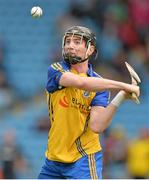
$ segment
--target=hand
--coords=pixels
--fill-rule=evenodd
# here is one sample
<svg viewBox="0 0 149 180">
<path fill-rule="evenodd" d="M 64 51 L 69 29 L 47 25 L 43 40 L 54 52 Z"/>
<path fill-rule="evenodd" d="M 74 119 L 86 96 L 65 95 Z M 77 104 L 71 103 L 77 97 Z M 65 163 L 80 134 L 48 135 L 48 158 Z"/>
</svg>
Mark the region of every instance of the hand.
<svg viewBox="0 0 149 180">
<path fill-rule="evenodd" d="M 132 84 L 132 88 L 130 92 L 130 94 L 135 93 L 135 94 L 138 98 L 140 95 L 140 87 L 138 85 Z"/>
<path fill-rule="evenodd" d="M 125 99 L 129 99 L 134 101 L 135 103 L 139 104 L 140 102 L 138 97 L 140 96 L 140 87 L 135 85 L 133 85 L 133 89 L 132 92 L 125 91 L 121 90 L 121 93 L 124 95 Z"/>
<path fill-rule="evenodd" d="M 122 90 L 118 92 L 116 96 L 115 96 L 111 102 L 111 104 L 115 105 L 113 106 L 119 107 L 122 102 L 127 99 L 128 99 L 135 101 L 138 105 L 139 103 L 139 101 L 137 96 L 135 93 L 135 96 L 133 96 L 135 92 L 136 91 L 131 91 L 131 90 L 129 91 L 131 92 Z M 135 86 L 133 84 L 133 88 L 134 87 L 136 88 L 137 87 L 137 89 L 138 90 L 139 90 L 139 87 L 137 86 Z M 137 92 L 139 95 L 139 93 L 137 90 Z M 132 85 L 130 85 L 131 88 Z"/>
<path fill-rule="evenodd" d="M 131 93 L 131 96 L 135 103 L 140 104 L 140 101 L 138 97 L 135 93 Z M 132 76 L 131 78 L 132 80 L 132 84 L 137 85 L 139 83 L 135 80 L 137 79 L 134 79 Z M 139 91 L 140 92 L 140 88 Z M 140 95 L 140 93 L 138 94 Z"/>
<path fill-rule="evenodd" d="M 137 84 L 141 83 L 141 79 L 140 78 L 133 68 L 132 67 L 131 65 L 126 62 L 125 63 L 125 64 L 131 76 L 132 84 L 135 85 L 139 85 Z M 138 97 L 140 96 L 137 96 L 138 95 L 132 92 L 131 95 L 131 96 L 138 105 L 140 102 Z M 139 91 L 139 95 L 140 95 L 140 89 Z"/>
</svg>

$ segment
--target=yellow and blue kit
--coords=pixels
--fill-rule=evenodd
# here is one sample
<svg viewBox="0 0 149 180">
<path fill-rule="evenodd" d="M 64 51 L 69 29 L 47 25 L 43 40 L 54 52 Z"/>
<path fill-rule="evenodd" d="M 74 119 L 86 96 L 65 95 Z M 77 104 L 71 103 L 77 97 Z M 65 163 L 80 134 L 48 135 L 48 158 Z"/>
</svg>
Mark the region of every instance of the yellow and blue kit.
<svg viewBox="0 0 149 180">
<path fill-rule="evenodd" d="M 46 152 L 46 163 L 48 166 L 48 162 L 57 163 L 57 164 L 61 163 L 64 165 L 72 164 L 83 158 L 87 157 L 88 161 L 92 167 L 95 161 L 96 163 L 96 158 L 101 157 L 101 146 L 99 140 L 99 135 L 95 133 L 91 130 L 89 126 L 90 116 L 90 111 L 92 106 L 100 106 L 107 107 L 109 100 L 109 91 L 95 92 L 91 92 L 79 89 L 72 87 L 63 87 L 59 85 L 59 81 L 63 73 L 69 71 L 80 76 L 84 76 L 101 78 L 98 74 L 93 71 L 91 63 L 89 65 L 88 70 L 86 74 L 82 73 L 78 74 L 75 70 L 70 67 L 64 60 L 60 62 L 54 63 L 48 68 L 48 79 L 46 89 L 48 106 L 49 108 L 49 114 L 51 125 L 48 137 L 48 144 Z M 89 178 L 92 173 L 94 178 L 95 176 L 95 166 L 93 171 L 91 167 L 87 167 L 91 170 L 88 171 L 91 172 Z"/>
</svg>

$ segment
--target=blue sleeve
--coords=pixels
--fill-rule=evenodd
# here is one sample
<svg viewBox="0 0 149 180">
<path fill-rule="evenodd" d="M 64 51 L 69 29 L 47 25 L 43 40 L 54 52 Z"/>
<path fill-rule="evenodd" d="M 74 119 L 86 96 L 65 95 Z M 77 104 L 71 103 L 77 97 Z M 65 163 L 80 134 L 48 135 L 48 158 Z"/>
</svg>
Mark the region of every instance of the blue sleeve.
<svg viewBox="0 0 149 180">
<path fill-rule="evenodd" d="M 47 91 L 50 93 L 51 93 L 59 89 L 63 89 L 62 88 L 59 84 L 59 81 L 63 73 L 61 71 L 57 70 L 56 70 L 50 66 L 48 69 L 48 78 L 46 86 Z"/>
<path fill-rule="evenodd" d="M 105 107 L 109 104 L 110 92 L 108 91 L 104 91 L 102 92 L 97 92 L 91 103 L 91 106 L 101 106 Z"/>
</svg>

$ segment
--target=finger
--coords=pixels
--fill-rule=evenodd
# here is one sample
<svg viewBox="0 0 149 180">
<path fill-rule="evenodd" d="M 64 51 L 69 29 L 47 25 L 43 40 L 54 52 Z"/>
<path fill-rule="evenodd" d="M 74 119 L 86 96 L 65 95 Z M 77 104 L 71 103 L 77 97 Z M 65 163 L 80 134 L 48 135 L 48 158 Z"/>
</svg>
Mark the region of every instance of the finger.
<svg viewBox="0 0 149 180">
<path fill-rule="evenodd" d="M 132 84 L 137 85 L 138 84 L 136 80 L 131 76 L 131 78 Z"/>
<path fill-rule="evenodd" d="M 140 100 L 139 99 L 135 93 L 132 93 L 132 97 L 133 101 L 137 104 L 140 104 Z"/>
<path fill-rule="evenodd" d="M 134 85 L 138 85 L 137 81 L 131 76 L 133 86 Z M 134 93 L 131 94 L 135 94 L 133 96 L 137 102 L 139 100 L 137 95 Z M 138 102 L 137 104 L 139 104 Z"/>
<path fill-rule="evenodd" d="M 138 75 L 135 71 L 131 66 L 131 65 L 126 62 L 125 63 L 125 64 L 131 76 L 131 78 L 132 84 L 136 85 L 141 82 L 141 81 Z M 135 103 L 140 104 L 140 103 L 139 99 L 135 93 L 131 93 L 131 98 Z"/>
</svg>

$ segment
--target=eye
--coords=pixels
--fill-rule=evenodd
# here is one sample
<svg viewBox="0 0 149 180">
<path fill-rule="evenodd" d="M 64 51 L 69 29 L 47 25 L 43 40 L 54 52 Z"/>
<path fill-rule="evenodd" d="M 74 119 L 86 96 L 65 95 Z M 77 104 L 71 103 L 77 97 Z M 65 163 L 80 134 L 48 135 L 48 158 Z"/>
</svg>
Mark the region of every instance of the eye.
<svg viewBox="0 0 149 180">
<path fill-rule="evenodd" d="M 80 40 L 76 40 L 73 42 L 77 45 L 81 44 L 81 41 Z"/>
<path fill-rule="evenodd" d="M 70 44 L 70 40 L 68 39 L 66 39 L 65 44 L 68 44 L 66 45 Z"/>
</svg>

